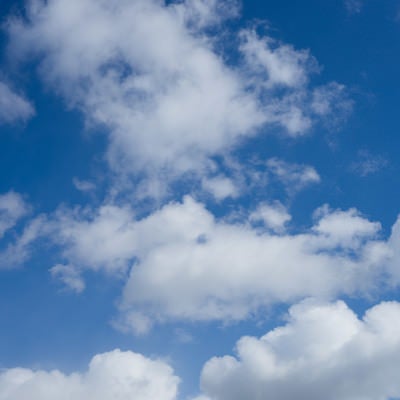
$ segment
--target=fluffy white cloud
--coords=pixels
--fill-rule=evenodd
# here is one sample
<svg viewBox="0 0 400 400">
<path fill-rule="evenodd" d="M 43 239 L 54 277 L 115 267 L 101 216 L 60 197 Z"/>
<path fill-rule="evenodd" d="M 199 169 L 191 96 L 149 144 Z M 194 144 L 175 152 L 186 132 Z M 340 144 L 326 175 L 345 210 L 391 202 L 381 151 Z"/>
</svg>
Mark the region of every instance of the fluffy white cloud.
<svg viewBox="0 0 400 400">
<path fill-rule="evenodd" d="M 239 195 L 239 189 L 233 180 L 222 175 L 210 178 L 204 178 L 202 181 L 202 188 L 206 191 L 213 195 L 216 200 L 219 201 L 223 200 L 229 197 L 234 198 Z"/>
<path fill-rule="evenodd" d="M 356 399 L 387 400 L 400 397 L 399 367 L 400 363 L 400 304 L 395 302 L 389 303 L 382 303 L 372 308 L 360 319 L 342 302 L 331 304 L 323 304 L 312 301 L 307 301 L 290 308 L 287 325 L 274 329 L 261 338 L 249 337 L 242 337 L 236 345 L 237 356 L 216 357 L 207 362 L 202 373 L 201 386 L 206 395 L 200 399 L 218 400 L 267 399 L 287 400 L 295 398 L 301 400 L 352 400 Z"/>
<path fill-rule="evenodd" d="M 292 135 L 302 134 L 311 127 L 315 113 L 311 105 L 314 89 L 309 83 L 309 75 L 316 71 L 316 63 L 307 51 L 298 50 L 267 37 L 261 37 L 252 30 L 240 32 L 242 58 L 234 68 L 218 53 L 218 35 L 211 36 L 210 30 L 203 30 L 211 25 L 215 26 L 238 12 L 232 1 L 194 0 L 166 4 L 155 0 L 49 0 L 33 0 L 28 3 L 27 22 L 17 19 L 9 19 L 8 30 L 11 39 L 10 50 L 14 55 L 39 54 L 42 59 L 40 69 L 44 80 L 67 100 L 69 105 L 81 109 L 92 124 L 106 127 L 109 132 L 110 143 L 108 157 L 112 167 L 119 172 L 145 172 L 149 175 L 157 175 L 158 171 L 174 176 L 193 170 L 202 170 L 208 157 L 228 151 L 244 137 L 255 135 L 262 127 L 278 125 Z"/>
<path fill-rule="evenodd" d="M 91 269 L 96 271 L 100 270 L 119 275 L 124 273 L 128 266 L 128 262 L 135 256 L 138 240 L 138 235 L 133 211 L 127 207 L 119 207 L 111 205 L 105 205 L 94 211 L 87 209 L 66 210 L 62 209 L 57 212 L 54 219 L 46 225 L 49 232 L 54 232 L 50 235 L 61 247 L 63 256 L 73 265 Z"/>
<path fill-rule="evenodd" d="M 289 302 L 307 296 L 327 297 L 370 290 L 375 286 L 375 279 L 383 273 L 385 263 L 391 254 L 386 243 L 376 240 L 376 235 L 379 225 L 365 220 L 360 224 L 359 216 L 351 213 L 338 213 L 335 217 L 350 226 L 350 233 L 344 235 L 335 225 L 331 214 L 324 215 L 310 232 L 293 235 L 276 235 L 268 231 L 263 232 L 246 224 L 234 224 L 217 221 L 203 206 L 187 197 L 183 204 L 171 204 L 137 225 L 142 244 L 137 248 L 137 261 L 131 272 L 122 297 L 121 310 L 135 331 L 135 319 L 145 319 L 149 322 L 167 319 L 213 320 L 242 320 L 266 305 L 278 302 Z"/>
<path fill-rule="evenodd" d="M 86 372 L 66 375 L 59 371 L 36 371 L 19 368 L 2 370 L 0 374 L 0 400 L 52 400 L 56 398 L 62 400 L 85 400 L 89 399 L 108 400 L 152 400 L 156 399 L 163 400 L 175 400 L 177 396 L 177 390 L 179 379 L 174 375 L 171 367 L 161 360 L 151 360 L 139 354 L 116 350 L 111 352 L 97 355 L 92 359 Z"/>
<path fill-rule="evenodd" d="M 338 246 L 351 249 L 357 248 L 363 244 L 363 239 L 373 236 L 381 229 L 380 223 L 375 222 L 371 222 L 362 217 L 358 211 L 353 208 L 346 211 L 339 210 L 333 211 L 326 205 L 316 210 L 314 216 L 319 220 L 313 228 L 317 233 L 326 238 L 326 245 L 333 248 Z"/>
<path fill-rule="evenodd" d="M 400 236 L 395 228 L 389 241 L 378 240 L 380 224 L 368 221 L 355 210 L 341 211 L 323 207 L 316 212 L 314 225 L 308 230 L 297 234 L 284 233 L 282 227 L 289 217 L 282 208 L 267 209 L 266 215 L 257 215 L 266 221 L 264 230 L 255 220 L 257 212 L 240 223 L 217 220 L 204 206 L 187 196 L 182 203 L 171 203 L 144 218 L 137 218 L 129 208 L 106 205 L 95 212 L 60 212 L 53 221 L 51 238 L 63 248 L 65 261 L 82 272 L 87 268 L 122 276 L 133 263 L 120 303 L 121 316 L 116 323 L 122 329 L 143 333 L 155 323 L 170 319 L 209 320 L 238 320 L 247 318 L 262 308 L 276 302 L 289 302 L 309 296 L 327 298 L 344 294 L 367 293 L 377 287 L 389 271 L 391 277 L 395 276 L 397 257 L 394 251 Z"/>
<path fill-rule="evenodd" d="M 276 203 L 270 204 L 263 203 L 259 205 L 255 211 L 251 213 L 249 217 L 250 221 L 258 222 L 262 222 L 265 226 L 271 229 L 276 232 L 283 232 L 286 224 L 291 220 L 291 216 L 283 205 L 278 202 L 274 202 Z"/>
<path fill-rule="evenodd" d="M 33 106 L 26 100 L 18 94 L 13 91 L 6 83 L 0 81 L 0 124 L 13 123 L 19 121 L 25 121 L 32 117 L 35 113 Z"/>
</svg>

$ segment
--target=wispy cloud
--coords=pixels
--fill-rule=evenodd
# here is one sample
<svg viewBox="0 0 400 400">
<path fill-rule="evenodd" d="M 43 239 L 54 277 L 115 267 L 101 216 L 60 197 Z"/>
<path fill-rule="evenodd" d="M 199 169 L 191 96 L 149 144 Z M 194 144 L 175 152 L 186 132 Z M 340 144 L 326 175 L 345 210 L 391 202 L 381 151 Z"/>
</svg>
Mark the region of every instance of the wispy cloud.
<svg viewBox="0 0 400 400">
<path fill-rule="evenodd" d="M 357 157 L 350 166 L 351 171 L 363 177 L 365 177 L 377 173 L 383 169 L 388 166 L 388 160 L 380 155 L 376 155 L 367 150 L 360 150 L 357 155 Z"/>
<path fill-rule="evenodd" d="M 362 9 L 364 4 L 363 0 L 344 0 L 344 4 L 348 13 L 351 14 L 355 14 L 360 13 Z"/>
<path fill-rule="evenodd" d="M 14 123 L 20 121 L 24 122 L 30 118 L 35 114 L 35 110 L 31 103 L 22 96 L 18 94 L 14 91 L 4 82 L 0 81 L 0 124 L 9 124 Z"/>
</svg>

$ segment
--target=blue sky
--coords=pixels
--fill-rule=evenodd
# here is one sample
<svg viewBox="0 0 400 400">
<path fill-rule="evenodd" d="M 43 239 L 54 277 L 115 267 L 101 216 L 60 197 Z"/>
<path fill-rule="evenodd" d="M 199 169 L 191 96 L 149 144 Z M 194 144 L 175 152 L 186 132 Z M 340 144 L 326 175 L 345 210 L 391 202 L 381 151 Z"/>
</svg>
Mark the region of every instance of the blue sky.
<svg viewBox="0 0 400 400">
<path fill-rule="evenodd" d="M 192 400 L 297 399 L 374 400 L 400 397 L 399 371 L 400 351 L 400 304 L 398 296 L 400 252 L 398 132 L 400 3 L 394 1 L 354 0 L 302 1 L 136 0 L 3 0 L 0 4 L 2 27 L 0 38 L 0 290 L 0 399 L 9 400 L 85 399 Z"/>
</svg>

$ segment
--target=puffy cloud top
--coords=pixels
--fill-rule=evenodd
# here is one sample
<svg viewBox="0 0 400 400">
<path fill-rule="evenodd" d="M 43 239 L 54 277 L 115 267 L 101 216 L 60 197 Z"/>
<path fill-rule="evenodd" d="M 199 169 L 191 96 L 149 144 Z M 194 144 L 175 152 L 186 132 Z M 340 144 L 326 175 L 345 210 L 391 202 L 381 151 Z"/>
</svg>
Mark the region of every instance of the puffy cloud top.
<svg viewBox="0 0 400 400">
<path fill-rule="evenodd" d="M 39 370 L 37 371 L 19 368 L 5 370 L 0 373 L 0 400 L 52 400 L 56 398 L 62 400 L 85 400 L 89 399 L 108 400 L 152 400 L 156 399 L 163 400 L 175 400 L 177 396 L 177 391 L 179 380 L 173 373 L 172 367 L 161 361 L 148 359 L 139 354 L 116 350 L 111 352 L 97 355 L 92 359 L 86 372 L 82 373 L 78 372 L 66 375 L 57 370 L 48 372 Z"/>
<path fill-rule="evenodd" d="M 237 356 L 216 357 L 207 362 L 202 373 L 202 388 L 207 396 L 200 399 L 218 400 L 267 399 L 287 400 L 295 398 L 301 400 L 353 400 L 357 399 L 384 400 L 400 397 L 400 384 L 398 380 L 400 360 L 400 303 L 382 303 L 368 310 L 361 321 L 343 302 L 328 304 L 306 301 L 291 308 L 287 324 L 275 329 L 260 338 L 244 337 L 239 340 L 236 347 Z"/>
</svg>

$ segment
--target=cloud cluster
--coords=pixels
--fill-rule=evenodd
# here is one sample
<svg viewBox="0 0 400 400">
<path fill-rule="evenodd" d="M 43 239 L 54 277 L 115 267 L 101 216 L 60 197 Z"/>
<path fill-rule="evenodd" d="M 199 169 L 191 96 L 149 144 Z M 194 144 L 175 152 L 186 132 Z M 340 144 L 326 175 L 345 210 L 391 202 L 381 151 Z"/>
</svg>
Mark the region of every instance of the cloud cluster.
<svg viewBox="0 0 400 400">
<path fill-rule="evenodd" d="M 156 399 L 163 400 L 176 400 L 179 380 L 173 373 L 172 368 L 164 362 L 159 360 L 151 360 L 139 354 L 116 350 L 111 352 L 97 355 L 92 359 L 86 372 L 82 373 L 78 372 L 68 375 L 56 370 L 48 372 L 39 370 L 37 371 L 19 368 L 4 370 L 0 372 L 0 399 L 5 400 L 52 400 L 56 398 L 62 400 L 84 400 L 88 399 L 109 400 L 152 400 Z"/>
<path fill-rule="evenodd" d="M 313 87 L 309 77 L 318 71 L 317 63 L 307 50 L 297 50 L 268 36 L 261 36 L 252 28 L 231 35 L 238 44 L 235 66 L 225 58 L 218 37 L 221 22 L 236 15 L 238 8 L 233 0 L 225 4 L 214 0 L 191 0 L 167 3 L 153 0 L 73 0 L 66 2 L 62 0 L 31 0 L 29 4 L 26 21 L 11 18 L 7 24 L 11 42 L 10 50 L 15 56 L 40 55 L 40 69 L 43 80 L 66 100 L 68 104 L 81 110 L 89 123 L 106 128 L 109 135 L 108 159 L 113 169 L 121 173 L 144 173 L 155 176 L 161 172 L 170 178 L 189 172 L 205 170 L 208 158 L 214 155 L 228 152 L 244 138 L 258 134 L 262 128 L 278 126 L 292 136 L 302 135 L 311 128 L 314 120 L 332 114 L 330 103 L 340 104 L 346 96 L 332 94 L 332 86 Z M 324 107 L 315 108 L 315 95 Z"/>
<path fill-rule="evenodd" d="M 286 323 L 260 338 L 242 337 L 236 346 L 236 356 L 215 357 L 205 364 L 201 377 L 202 393 L 196 400 L 290 399 L 309 400 L 382 400 L 400 396 L 399 372 L 400 358 L 400 303 L 384 303 L 372 308 L 361 319 L 342 302 L 327 303 L 343 295 L 364 296 L 400 283 L 400 219 L 395 223 L 388 239 L 381 237 L 381 224 L 369 220 L 356 209 L 340 210 L 324 205 L 315 211 L 308 227 L 299 228 L 281 199 L 257 198 L 240 202 L 266 183 L 279 184 L 289 196 L 322 180 L 313 166 L 293 163 L 274 157 L 259 162 L 259 152 L 238 156 L 235 150 L 248 139 L 272 132 L 293 138 L 307 134 L 320 122 L 335 127 L 353 108 L 344 85 L 334 82 L 316 86 L 312 78 L 322 70 L 308 49 L 299 50 L 276 39 L 260 25 L 237 29 L 223 23 L 239 15 L 239 3 L 234 0 L 28 0 L 24 17 L 10 17 L 5 25 L 9 38 L 9 56 L 15 61 L 34 61 L 44 85 L 63 99 L 69 108 L 81 111 L 88 127 L 108 135 L 107 160 L 112 171 L 101 206 L 59 207 L 55 212 L 27 220 L 24 228 L 18 223 L 31 209 L 15 191 L 0 195 L 0 269 L 22 264 L 30 255 L 34 242 L 44 238 L 56 261 L 49 270 L 52 277 L 77 294 L 86 290 L 85 272 L 99 272 L 121 280 L 123 287 L 113 325 L 122 331 L 144 334 L 155 325 L 168 322 L 235 321 L 261 316 L 270 305 L 301 302 L 291 307 Z M 86 372 L 37 371 L 18 368 L 0 371 L 0 400 L 98 399 L 103 400 L 177 400 L 179 379 L 167 363 L 130 352 L 114 351 L 93 357 Z M 0 80 L 0 124 L 26 120 L 35 114 L 33 106 Z M 362 152 L 352 169 L 363 176 L 376 172 L 385 165 L 385 160 Z M 171 201 L 160 197 L 165 185 L 190 194 Z M 73 178 L 76 190 L 93 195 L 97 183 Z M 362 0 L 344 0 L 350 13 L 361 12 Z M 240 209 L 221 216 L 221 203 L 228 199 Z M 143 211 L 140 201 L 148 194 L 160 201 Z M 136 186 L 135 196 L 120 189 L 127 182 Z M 191 336 L 177 329 L 181 341 L 191 340 Z"/>
<path fill-rule="evenodd" d="M 5 82 L 0 81 L 0 124 L 7 124 L 14 123 L 20 121 L 25 121 L 32 117 L 35 113 L 34 107 L 25 99 L 18 94 L 13 91 Z"/>
<path fill-rule="evenodd" d="M 207 362 L 202 371 L 201 384 L 204 394 L 196 400 L 236 400 L 249 399 L 260 400 L 268 398 L 283 400 L 290 400 L 294 398 L 301 400 L 352 400 L 356 399 L 385 400 L 400 397 L 400 384 L 398 378 L 400 371 L 400 304 L 396 302 L 382 303 L 368 310 L 361 320 L 342 302 L 327 304 L 308 300 L 292 307 L 286 324 L 271 331 L 261 338 L 249 337 L 241 337 L 236 346 L 236 356 L 215 357 Z"/>
<path fill-rule="evenodd" d="M 238 320 L 247 318 L 264 307 L 277 302 L 291 302 L 309 296 L 328 298 L 343 294 L 368 293 L 379 285 L 386 275 L 396 276 L 396 248 L 399 237 L 396 227 L 389 241 L 379 240 L 380 224 L 367 220 L 356 210 L 331 210 L 326 205 L 315 212 L 313 226 L 303 232 L 291 233 L 285 230 L 291 217 L 281 204 L 262 204 L 241 221 L 231 222 L 216 218 L 203 204 L 188 196 L 180 203 L 170 203 L 146 217 L 136 218 L 131 208 L 106 205 L 95 211 L 61 211 L 51 223 L 51 240 L 62 246 L 65 265 L 62 270 L 64 275 L 77 277 L 76 273 L 89 269 L 123 277 L 126 281 L 120 305 L 121 315 L 117 325 L 123 329 L 144 333 L 155 322 L 175 319 L 202 320 Z"/>
</svg>

